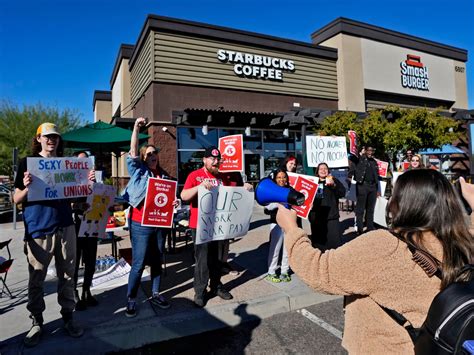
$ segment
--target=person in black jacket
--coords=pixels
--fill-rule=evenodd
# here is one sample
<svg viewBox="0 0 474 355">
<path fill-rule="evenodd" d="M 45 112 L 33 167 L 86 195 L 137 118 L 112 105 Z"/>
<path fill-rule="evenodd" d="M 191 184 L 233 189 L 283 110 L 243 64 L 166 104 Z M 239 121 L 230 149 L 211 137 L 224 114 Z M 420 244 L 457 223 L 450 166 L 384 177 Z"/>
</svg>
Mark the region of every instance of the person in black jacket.
<svg viewBox="0 0 474 355">
<path fill-rule="evenodd" d="M 342 244 L 339 217 L 339 212 L 338 203 L 339 199 L 345 196 L 346 190 L 343 184 L 336 178 L 331 176 L 327 163 L 320 163 L 316 169 L 316 175 L 319 179 L 318 188 L 309 217 L 311 228 L 311 237 L 312 245 L 322 250 L 333 249 L 337 248 Z"/>
<path fill-rule="evenodd" d="M 359 161 L 351 166 L 349 173 L 349 177 L 353 177 L 356 182 L 356 194 L 357 198 L 356 207 L 356 218 L 357 232 L 359 235 L 363 233 L 364 221 L 364 212 L 367 227 L 367 231 L 374 230 L 374 211 L 377 197 L 379 193 L 378 165 L 373 156 L 374 148 L 369 145 L 366 149 L 362 149 Z"/>
</svg>

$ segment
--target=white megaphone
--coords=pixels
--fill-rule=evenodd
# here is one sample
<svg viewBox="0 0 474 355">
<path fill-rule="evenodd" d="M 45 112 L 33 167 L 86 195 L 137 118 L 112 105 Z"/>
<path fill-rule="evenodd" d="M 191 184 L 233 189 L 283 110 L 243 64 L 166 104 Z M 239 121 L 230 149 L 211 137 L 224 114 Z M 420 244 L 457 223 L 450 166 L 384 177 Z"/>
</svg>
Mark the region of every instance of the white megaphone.
<svg viewBox="0 0 474 355">
<path fill-rule="evenodd" d="M 299 206 L 304 204 L 305 200 L 305 196 L 291 187 L 282 187 L 276 184 L 271 178 L 268 177 L 261 180 L 256 187 L 255 192 L 255 199 L 260 205 L 265 206 L 272 202 L 285 203 Z"/>
</svg>

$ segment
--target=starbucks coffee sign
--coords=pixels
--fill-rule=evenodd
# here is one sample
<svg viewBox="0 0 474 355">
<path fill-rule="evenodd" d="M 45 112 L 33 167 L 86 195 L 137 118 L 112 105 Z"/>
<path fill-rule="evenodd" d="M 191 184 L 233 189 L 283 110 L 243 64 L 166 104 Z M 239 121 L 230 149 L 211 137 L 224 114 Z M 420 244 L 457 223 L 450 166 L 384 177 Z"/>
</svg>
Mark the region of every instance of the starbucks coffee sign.
<svg viewBox="0 0 474 355">
<path fill-rule="evenodd" d="M 276 81 L 283 81 L 283 72 L 295 72 L 295 65 L 293 60 L 279 58 L 239 52 L 221 49 L 217 50 L 217 59 L 224 63 L 230 63 L 234 65 L 233 68 L 235 74 L 240 77 L 271 80 Z"/>
</svg>

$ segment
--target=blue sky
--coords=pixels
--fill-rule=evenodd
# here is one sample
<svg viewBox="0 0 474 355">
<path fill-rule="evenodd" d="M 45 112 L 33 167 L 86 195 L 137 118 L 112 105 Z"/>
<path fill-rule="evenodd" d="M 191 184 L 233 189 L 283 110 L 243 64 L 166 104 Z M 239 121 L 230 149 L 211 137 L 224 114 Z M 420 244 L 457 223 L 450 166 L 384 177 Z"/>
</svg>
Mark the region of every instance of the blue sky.
<svg viewBox="0 0 474 355">
<path fill-rule="evenodd" d="M 247 0 L 233 1 L 189 0 L 81 0 L 0 0 L 0 97 L 18 105 L 41 103 L 47 105 L 74 109 L 81 113 L 82 119 L 89 122 L 93 120 L 92 102 L 94 90 L 110 90 L 109 82 L 120 43 L 135 44 L 147 14 L 155 14 L 218 25 L 291 39 L 309 42 L 311 33 L 338 17 L 342 16 L 468 50 L 470 59 L 467 65 L 469 108 L 474 108 L 474 28 L 471 23 L 474 16 L 474 0 L 443 1 L 439 0 L 315 0 L 269 1 Z"/>
</svg>

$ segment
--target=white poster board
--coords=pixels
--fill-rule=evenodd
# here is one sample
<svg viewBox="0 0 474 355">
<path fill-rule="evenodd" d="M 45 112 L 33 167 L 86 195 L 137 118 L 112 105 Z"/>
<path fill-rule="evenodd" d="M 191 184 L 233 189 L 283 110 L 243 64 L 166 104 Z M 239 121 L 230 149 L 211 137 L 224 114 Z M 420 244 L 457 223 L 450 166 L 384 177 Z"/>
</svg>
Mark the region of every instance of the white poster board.
<svg viewBox="0 0 474 355">
<path fill-rule="evenodd" d="M 379 225 L 383 227 L 387 228 L 386 217 L 386 209 L 388 202 L 386 198 L 379 196 L 376 201 L 376 203 L 374 213 L 374 222 Z"/>
<path fill-rule="evenodd" d="M 229 187 L 221 186 L 213 187 L 210 191 L 199 185 L 198 192 L 198 219 L 196 235 L 196 244 L 200 244 L 216 240 L 224 240 L 239 237 L 247 234 L 253 210 L 254 200 L 254 193 L 248 191 L 242 187 Z"/>
<path fill-rule="evenodd" d="M 88 179 L 89 171 L 93 169 L 94 162 L 93 158 L 53 158 L 27 157 L 27 170 L 32 176 L 32 182 L 28 189 L 28 201 L 49 200 L 83 197 L 90 195 L 92 192 L 92 183 Z"/>
<path fill-rule="evenodd" d="M 340 137 L 332 136 L 306 136 L 306 153 L 308 165 L 310 167 L 316 167 L 320 163 L 326 163 L 331 168 L 348 167 L 348 159 L 347 154 L 346 139 L 344 136 Z"/>
<path fill-rule="evenodd" d="M 97 237 L 103 239 L 105 239 L 106 226 L 109 215 L 109 208 L 113 205 L 115 196 L 115 188 L 112 186 L 99 183 L 95 183 L 92 188 L 92 195 L 88 196 L 87 200 L 88 208 L 83 215 L 80 228 L 78 235 L 80 237 Z"/>
</svg>

